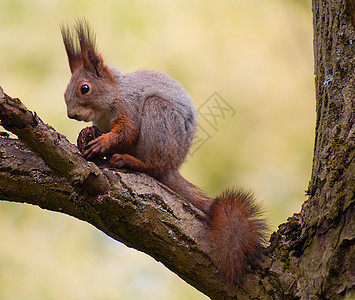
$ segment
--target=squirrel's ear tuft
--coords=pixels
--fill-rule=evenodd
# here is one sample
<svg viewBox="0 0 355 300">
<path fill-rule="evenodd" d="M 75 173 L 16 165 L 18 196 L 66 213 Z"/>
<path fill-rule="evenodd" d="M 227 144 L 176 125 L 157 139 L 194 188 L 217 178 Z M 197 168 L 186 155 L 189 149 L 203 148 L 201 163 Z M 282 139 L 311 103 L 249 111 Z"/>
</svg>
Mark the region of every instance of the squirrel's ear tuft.
<svg viewBox="0 0 355 300">
<path fill-rule="evenodd" d="M 97 77 L 109 77 L 111 80 L 111 75 L 106 67 L 102 57 L 96 50 L 96 40 L 95 35 L 92 31 L 87 21 L 85 20 L 78 20 L 75 27 L 77 33 L 81 51 L 82 63 L 84 68 L 89 71 L 93 72 Z"/>
<path fill-rule="evenodd" d="M 61 25 L 60 27 L 65 48 L 67 53 L 70 69 L 72 73 L 78 68 L 82 67 L 87 70 L 93 73 L 98 77 L 105 77 L 112 81 L 114 80 L 112 74 L 107 67 L 104 62 L 101 55 L 97 52 L 96 48 L 96 44 L 95 33 L 91 29 L 88 22 L 84 19 L 78 19 L 74 27 L 74 32 L 69 29 L 68 26 Z"/>
<path fill-rule="evenodd" d="M 77 44 L 77 39 L 76 35 L 72 32 L 71 31 L 68 26 L 62 25 L 61 24 L 60 28 L 65 48 L 68 58 L 69 65 L 71 72 L 72 73 L 73 73 L 75 69 L 76 69 L 82 65 L 82 58 L 78 43 Z"/>
</svg>

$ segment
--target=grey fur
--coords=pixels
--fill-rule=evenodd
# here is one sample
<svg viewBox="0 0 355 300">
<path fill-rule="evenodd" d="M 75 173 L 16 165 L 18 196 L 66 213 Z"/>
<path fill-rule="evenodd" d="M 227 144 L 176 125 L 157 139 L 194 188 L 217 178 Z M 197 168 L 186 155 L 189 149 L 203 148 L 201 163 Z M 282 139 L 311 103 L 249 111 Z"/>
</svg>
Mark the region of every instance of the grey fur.
<svg viewBox="0 0 355 300">
<path fill-rule="evenodd" d="M 134 156 L 147 163 L 152 164 L 159 162 L 160 166 L 169 169 L 178 168 L 184 160 L 192 143 L 196 129 L 196 120 L 197 114 L 192 101 L 189 96 L 177 82 L 165 74 L 153 71 L 144 70 L 126 74 L 119 74 L 116 78 L 119 88 L 119 93 L 122 100 L 131 110 L 132 118 L 140 125 L 139 136 L 136 152 Z M 145 154 L 150 153 L 149 157 Z"/>
</svg>

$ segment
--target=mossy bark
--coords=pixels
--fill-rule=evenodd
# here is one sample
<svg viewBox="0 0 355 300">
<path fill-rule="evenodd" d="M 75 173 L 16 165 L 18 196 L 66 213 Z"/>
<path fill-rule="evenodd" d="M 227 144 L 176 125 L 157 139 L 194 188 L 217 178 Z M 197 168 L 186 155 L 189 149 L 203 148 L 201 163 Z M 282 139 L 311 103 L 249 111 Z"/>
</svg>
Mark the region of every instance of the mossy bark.
<svg viewBox="0 0 355 300">
<path fill-rule="evenodd" d="M 354 201 L 355 195 L 355 113 L 354 109 L 355 91 L 355 38 L 354 29 L 351 19 L 354 12 L 348 5 L 351 1 L 329 1 L 313 0 L 313 7 L 316 102 L 316 122 L 315 145 L 312 174 L 308 189 L 309 199 L 304 203 L 302 208 L 303 224 L 300 239 L 304 245 L 302 249 L 302 256 L 298 263 L 301 273 L 297 284 L 298 294 L 304 298 L 310 295 L 324 299 L 333 299 L 348 294 L 350 290 L 354 288 L 355 270 L 355 256 L 354 245 L 355 223 Z"/>
</svg>

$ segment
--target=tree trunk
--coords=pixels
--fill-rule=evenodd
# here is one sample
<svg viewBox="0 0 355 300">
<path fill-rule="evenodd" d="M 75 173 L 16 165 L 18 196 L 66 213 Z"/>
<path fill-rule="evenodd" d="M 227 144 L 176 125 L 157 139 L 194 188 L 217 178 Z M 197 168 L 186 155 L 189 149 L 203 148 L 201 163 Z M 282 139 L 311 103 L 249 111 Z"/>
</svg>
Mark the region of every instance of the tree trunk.
<svg viewBox="0 0 355 300">
<path fill-rule="evenodd" d="M 355 114 L 354 110 L 355 88 L 354 68 L 355 64 L 355 53 L 354 48 L 355 40 L 354 29 L 355 24 L 350 22 L 354 14 L 354 1 L 332 1 L 313 0 L 313 7 L 315 71 L 316 103 L 316 123 L 315 146 L 311 179 L 307 192 L 309 199 L 303 205 L 302 210 L 303 222 L 300 240 L 303 244 L 301 259 L 297 265 L 300 276 L 297 284 L 298 294 L 305 299 L 310 295 L 324 299 L 331 299 L 348 294 L 350 290 L 354 288 L 355 272 L 355 254 L 354 247 L 355 219 L 354 207 L 355 187 L 355 166 L 354 162 L 355 148 Z"/>
<path fill-rule="evenodd" d="M 115 239 L 150 255 L 202 292 L 214 299 L 336 299 L 352 293 L 355 285 L 354 241 L 355 223 L 354 203 L 355 193 L 354 135 L 355 129 L 354 97 L 355 85 L 354 70 L 355 60 L 354 45 L 355 41 L 354 28 L 351 24 L 353 1 L 327 1 L 313 0 L 317 120 L 312 175 L 307 193 L 310 197 L 303 205 L 301 212 L 289 218 L 287 223 L 280 225 L 278 231 L 272 234 L 269 245 L 262 257 L 259 266 L 246 275 L 242 284 L 238 285 L 224 282 L 216 272 L 215 264 L 209 255 L 209 247 L 204 238 L 206 230 L 205 217 L 203 213 L 186 202 L 167 188 L 146 175 L 107 169 L 84 160 L 77 149 L 51 127 L 45 124 L 19 101 L 4 94 L 0 87 L 0 115 L 1 125 L 18 136 L 21 141 L 0 137 L 0 199 L 34 204 L 43 208 L 64 213 L 86 221 Z"/>
</svg>

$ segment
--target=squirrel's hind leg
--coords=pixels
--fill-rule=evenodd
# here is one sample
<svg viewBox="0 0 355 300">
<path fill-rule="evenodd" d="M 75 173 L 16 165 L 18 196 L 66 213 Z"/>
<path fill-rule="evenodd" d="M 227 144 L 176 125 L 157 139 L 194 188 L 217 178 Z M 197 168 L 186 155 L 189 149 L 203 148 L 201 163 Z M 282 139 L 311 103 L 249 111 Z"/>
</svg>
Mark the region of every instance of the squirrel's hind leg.
<svg viewBox="0 0 355 300">
<path fill-rule="evenodd" d="M 120 168 L 127 168 L 133 171 L 144 173 L 145 173 L 155 178 L 157 178 L 159 173 L 157 169 L 152 165 L 145 163 L 138 159 L 128 154 L 114 154 L 110 160 L 109 163 L 111 167 Z"/>
</svg>

